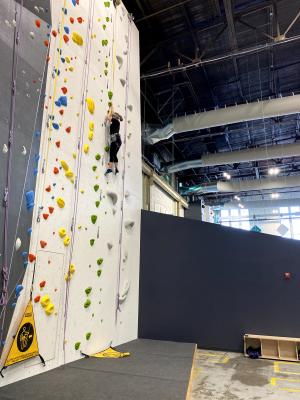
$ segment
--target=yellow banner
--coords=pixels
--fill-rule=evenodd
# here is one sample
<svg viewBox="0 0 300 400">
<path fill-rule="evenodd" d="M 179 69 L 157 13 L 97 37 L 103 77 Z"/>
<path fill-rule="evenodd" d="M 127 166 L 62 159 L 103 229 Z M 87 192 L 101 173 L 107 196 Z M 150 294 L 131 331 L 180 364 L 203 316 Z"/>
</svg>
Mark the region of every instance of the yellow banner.
<svg viewBox="0 0 300 400">
<path fill-rule="evenodd" d="M 31 301 L 29 301 L 17 332 L 11 347 L 7 358 L 4 367 L 7 367 L 14 364 L 34 357 L 39 356 L 39 352 L 36 331 L 34 318 L 33 307 Z"/>
</svg>

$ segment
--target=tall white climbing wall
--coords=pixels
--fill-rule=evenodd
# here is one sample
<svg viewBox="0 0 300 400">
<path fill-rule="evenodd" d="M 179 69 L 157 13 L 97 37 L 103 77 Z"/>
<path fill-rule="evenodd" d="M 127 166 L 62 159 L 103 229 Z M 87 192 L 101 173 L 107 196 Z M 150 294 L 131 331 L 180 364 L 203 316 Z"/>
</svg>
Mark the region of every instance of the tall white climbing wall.
<svg viewBox="0 0 300 400">
<path fill-rule="evenodd" d="M 140 220 L 140 211 L 142 202 L 141 171 L 140 91 L 139 84 L 139 39 L 138 32 L 130 16 L 122 4 L 115 8 L 113 1 L 83 0 L 54 0 L 52 4 L 52 28 L 49 41 L 49 63 L 39 165 L 28 266 L 23 283 L 24 289 L 19 297 L 1 360 L 2 366 L 10 344 L 30 295 L 33 275 L 33 305 L 40 353 L 45 358 L 46 367 L 41 366 L 38 357 L 7 368 L 0 386 L 43 372 L 81 357 L 80 351 L 91 354 L 133 339 L 137 338 Z M 122 115 L 121 130 L 122 146 L 119 152 L 119 175 L 104 176 L 108 159 L 108 129 L 104 121 L 110 103 Z"/>
</svg>

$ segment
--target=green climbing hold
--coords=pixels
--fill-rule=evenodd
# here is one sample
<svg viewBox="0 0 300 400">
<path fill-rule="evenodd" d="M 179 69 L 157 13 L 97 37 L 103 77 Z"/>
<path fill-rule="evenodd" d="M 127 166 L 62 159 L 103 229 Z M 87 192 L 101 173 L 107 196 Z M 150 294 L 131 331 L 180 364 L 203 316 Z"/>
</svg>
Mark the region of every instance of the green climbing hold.
<svg viewBox="0 0 300 400">
<path fill-rule="evenodd" d="M 110 146 L 106 145 L 108 146 L 105 146 L 104 150 L 107 152 L 111 151 L 110 150 Z"/>
<path fill-rule="evenodd" d="M 102 26 L 103 30 L 106 30 L 106 25 L 104 23 Z"/>
<path fill-rule="evenodd" d="M 91 332 L 87 332 L 89 333 L 86 333 L 86 340 L 89 340 L 91 337 L 92 333 Z"/>
<path fill-rule="evenodd" d="M 103 258 L 99 258 L 97 261 L 97 263 L 99 266 L 102 265 L 103 261 L 104 261 Z"/>
<path fill-rule="evenodd" d="M 96 223 L 97 219 L 97 215 L 92 215 L 91 217 L 91 221 L 94 225 Z"/>
<path fill-rule="evenodd" d="M 93 246 L 95 242 L 95 239 L 90 239 L 90 245 Z"/>
<path fill-rule="evenodd" d="M 105 76 L 109 75 L 108 74 L 108 70 L 106 68 L 104 71 Z"/>
<path fill-rule="evenodd" d="M 100 270 L 97 270 L 97 276 L 100 277 L 102 273 L 102 272 L 101 268 Z"/>
<path fill-rule="evenodd" d="M 108 106 L 111 107 L 112 107 L 113 103 L 112 102 L 108 102 Z"/>
<path fill-rule="evenodd" d="M 84 308 L 88 308 L 91 304 L 91 303 L 90 299 L 87 299 L 84 304 Z"/>
<path fill-rule="evenodd" d="M 104 40 L 102 40 L 102 46 L 107 46 L 108 44 L 108 40 L 106 39 Z"/>
<path fill-rule="evenodd" d="M 113 92 L 112 91 L 108 91 L 108 96 L 110 100 L 112 100 L 113 94 Z"/>
<path fill-rule="evenodd" d="M 110 3 L 111 2 L 107 1 L 105 3 L 104 1 L 104 6 L 108 8 L 110 7 Z"/>
<path fill-rule="evenodd" d="M 97 184 L 95 185 L 94 186 L 94 190 L 96 193 L 99 189 L 99 185 Z"/>
<path fill-rule="evenodd" d="M 101 156 L 98 152 L 95 157 L 95 158 L 98 162 L 101 158 Z"/>
<path fill-rule="evenodd" d="M 91 293 L 92 289 L 92 287 L 89 287 L 85 289 L 86 296 L 87 295 L 89 295 Z"/>
<path fill-rule="evenodd" d="M 93 165 L 95 166 L 92 166 L 92 170 L 95 172 L 97 170 L 97 166 Z"/>
<path fill-rule="evenodd" d="M 110 18 L 108 17 L 106 17 L 106 22 L 110 22 Z"/>
<path fill-rule="evenodd" d="M 108 68 L 108 64 L 109 65 L 107 61 L 105 63 L 105 67 Z"/>
<path fill-rule="evenodd" d="M 78 350 L 80 348 L 81 342 L 76 342 L 74 348 L 75 346 L 75 350 Z"/>
<path fill-rule="evenodd" d="M 100 203 L 100 201 L 96 201 L 95 204 L 97 208 L 99 207 Z"/>
</svg>

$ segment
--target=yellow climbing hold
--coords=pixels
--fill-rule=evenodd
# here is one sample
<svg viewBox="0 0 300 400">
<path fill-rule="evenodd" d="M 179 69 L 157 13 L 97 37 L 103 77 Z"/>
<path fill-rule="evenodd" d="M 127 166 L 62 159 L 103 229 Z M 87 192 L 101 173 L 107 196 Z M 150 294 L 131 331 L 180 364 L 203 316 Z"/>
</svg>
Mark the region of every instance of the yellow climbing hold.
<svg viewBox="0 0 300 400">
<path fill-rule="evenodd" d="M 46 295 L 42 297 L 40 303 L 42 306 L 43 307 L 45 308 L 50 302 L 50 297 L 47 295 Z"/>
<path fill-rule="evenodd" d="M 73 171 L 69 169 L 69 170 L 66 171 L 65 176 L 68 178 L 72 178 L 74 175 Z"/>
<path fill-rule="evenodd" d="M 61 164 L 62 168 L 66 171 L 70 168 L 69 167 L 66 161 L 65 160 L 61 160 Z"/>
<path fill-rule="evenodd" d="M 71 183 L 74 183 L 74 178 L 73 177 L 70 179 Z"/>
<path fill-rule="evenodd" d="M 94 134 L 91 130 L 88 135 L 88 138 L 91 142 L 93 140 Z"/>
<path fill-rule="evenodd" d="M 72 71 L 70 72 L 74 71 L 74 67 L 70 66 L 69 69 L 69 71 Z"/>
<path fill-rule="evenodd" d="M 68 246 L 70 244 L 70 240 L 71 240 L 69 236 L 66 236 L 63 242 L 65 246 Z"/>
<path fill-rule="evenodd" d="M 69 57 L 65 57 L 65 61 L 68 63 L 70 63 L 70 58 Z"/>
<path fill-rule="evenodd" d="M 58 199 L 57 197 L 57 201 L 56 199 L 58 205 L 60 208 L 64 208 L 65 204 L 65 202 L 60 196 Z"/>
<path fill-rule="evenodd" d="M 83 148 L 85 154 L 86 152 L 86 155 L 89 151 L 89 145 L 87 144 L 85 144 Z"/>
<path fill-rule="evenodd" d="M 59 236 L 62 238 L 64 238 L 66 235 L 66 229 L 64 228 L 60 228 L 58 232 L 59 232 Z"/>
<path fill-rule="evenodd" d="M 89 129 L 90 131 L 94 131 L 94 122 L 89 122 Z"/>
<path fill-rule="evenodd" d="M 78 226 L 79 231 L 82 227 L 82 225 L 78 225 Z"/>
<path fill-rule="evenodd" d="M 72 153 L 73 159 L 76 159 L 77 156 L 76 153 Z"/>
<path fill-rule="evenodd" d="M 84 189 L 81 189 L 80 192 L 82 194 L 84 194 Z"/>
<path fill-rule="evenodd" d="M 93 99 L 91 98 L 87 98 L 86 100 L 88 109 L 91 114 L 93 114 L 95 110 L 95 104 Z"/>
<path fill-rule="evenodd" d="M 65 274 L 65 280 L 68 281 L 72 278 L 72 276 L 75 272 L 75 268 L 74 264 L 71 264 L 69 267 L 69 269 L 68 273 Z"/>
<path fill-rule="evenodd" d="M 83 40 L 82 36 L 78 33 L 77 32 L 73 32 L 72 34 L 72 38 L 73 42 L 80 46 L 84 45 L 83 44 Z"/>
<path fill-rule="evenodd" d="M 49 315 L 53 314 L 54 310 L 54 305 L 53 303 L 49 303 L 45 308 L 45 311 L 47 315 Z"/>
</svg>

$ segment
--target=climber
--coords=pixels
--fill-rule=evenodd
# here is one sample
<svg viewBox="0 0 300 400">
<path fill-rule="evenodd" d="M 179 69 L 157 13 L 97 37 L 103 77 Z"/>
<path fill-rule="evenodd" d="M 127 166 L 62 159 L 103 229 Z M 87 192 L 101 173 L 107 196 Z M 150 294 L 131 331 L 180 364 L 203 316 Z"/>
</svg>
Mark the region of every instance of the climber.
<svg viewBox="0 0 300 400">
<path fill-rule="evenodd" d="M 120 124 L 123 120 L 122 116 L 113 110 L 113 106 L 110 107 L 106 116 L 105 121 L 109 127 L 110 133 L 110 158 L 107 169 L 105 173 L 105 176 L 113 172 L 113 165 L 115 168 L 115 174 L 119 174 L 118 165 L 118 161 L 117 154 L 122 144 L 120 133 Z"/>
</svg>

